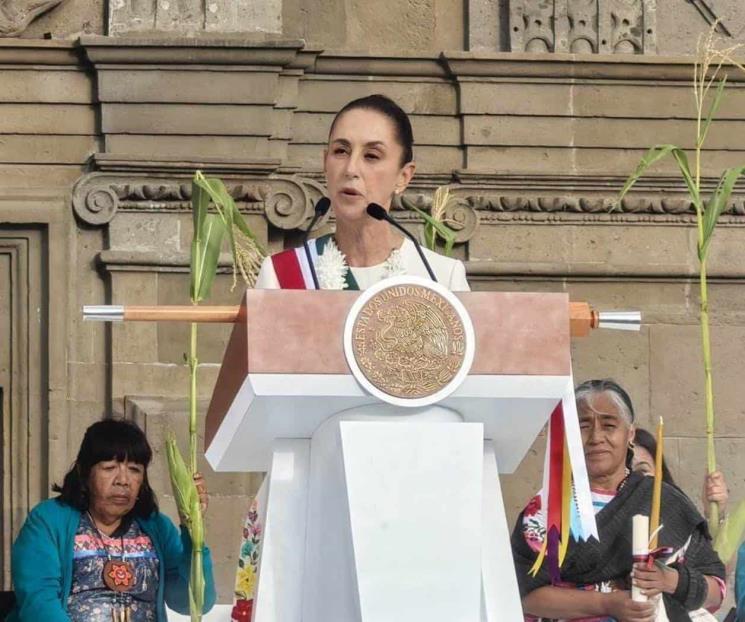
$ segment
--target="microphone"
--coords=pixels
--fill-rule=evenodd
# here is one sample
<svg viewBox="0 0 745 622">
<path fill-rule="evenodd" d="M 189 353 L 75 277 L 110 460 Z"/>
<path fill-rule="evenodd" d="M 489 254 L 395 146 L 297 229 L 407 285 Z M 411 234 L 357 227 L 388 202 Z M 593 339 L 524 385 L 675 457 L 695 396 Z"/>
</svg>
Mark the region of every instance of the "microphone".
<svg viewBox="0 0 745 622">
<path fill-rule="evenodd" d="M 305 251 L 315 289 L 320 289 L 318 279 L 315 270 L 314 264 L 308 244 L 308 240 L 311 232 L 317 221 L 327 213 L 331 205 L 330 200 L 326 197 L 321 197 L 315 205 L 314 209 L 315 213 L 309 225 L 304 234 L 302 243 Z"/>
<path fill-rule="evenodd" d="M 421 246 L 416 237 L 390 216 L 384 208 L 378 204 L 374 203 L 370 203 L 367 207 L 367 211 L 368 215 L 377 220 L 385 220 L 401 232 L 412 241 L 431 279 L 437 283 L 437 279 L 421 248 Z"/>
</svg>

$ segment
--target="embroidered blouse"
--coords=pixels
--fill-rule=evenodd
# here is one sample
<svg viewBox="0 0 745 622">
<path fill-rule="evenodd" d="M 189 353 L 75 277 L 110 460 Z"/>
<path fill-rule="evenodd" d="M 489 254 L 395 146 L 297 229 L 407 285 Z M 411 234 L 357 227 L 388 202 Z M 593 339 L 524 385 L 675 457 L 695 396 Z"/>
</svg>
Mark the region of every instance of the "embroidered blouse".
<svg viewBox="0 0 745 622">
<path fill-rule="evenodd" d="M 142 531 L 135 520 L 125 524 L 111 536 L 99 533 L 87 514 L 82 514 L 74 540 L 72 589 L 68 599 L 68 610 L 72 622 L 112 622 L 112 606 L 116 603 L 117 594 L 106 586 L 103 579 L 104 566 L 110 557 L 114 560 L 122 559 L 122 543 L 124 548 L 124 558 L 135 568 L 135 586 L 122 597 L 130 609 L 130 622 L 155 622 L 157 615 L 156 599 L 159 576 L 159 561 L 151 539 Z"/>
</svg>

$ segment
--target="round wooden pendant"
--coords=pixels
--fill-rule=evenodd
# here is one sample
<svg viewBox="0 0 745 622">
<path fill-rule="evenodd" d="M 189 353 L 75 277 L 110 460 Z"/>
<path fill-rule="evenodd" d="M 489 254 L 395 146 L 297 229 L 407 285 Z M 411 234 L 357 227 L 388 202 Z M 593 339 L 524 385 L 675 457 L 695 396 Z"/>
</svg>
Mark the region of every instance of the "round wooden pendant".
<svg viewBox="0 0 745 622">
<path fill-rule="evenodd" d="M 135 577 L 134 568 L 129 562 L 123 561 L 110 560 L 105 563 L 103 574 L 103 578 L 104 582 L 108 588 L 116 592 L 126 592 L 130 590 L 134 587 Z"/>
</svg>

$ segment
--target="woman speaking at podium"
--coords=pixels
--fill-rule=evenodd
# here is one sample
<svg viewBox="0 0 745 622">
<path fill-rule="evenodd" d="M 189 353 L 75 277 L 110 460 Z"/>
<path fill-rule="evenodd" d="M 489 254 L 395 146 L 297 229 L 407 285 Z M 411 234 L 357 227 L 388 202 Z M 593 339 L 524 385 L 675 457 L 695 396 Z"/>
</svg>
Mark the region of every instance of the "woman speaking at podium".
<svg viewBox="0 0 745 622">
<path fill-rule="evenodd" d="M 336 220 L 336 233 L 313 240 L 307 250 L 303 248 L 284 251 L 264 260 L 256 284 L 258 289 L 314 289 L 316 280 L 320 289 L 336 289 L 363 290 L 388 277 L 403 275 L 428 277 L 427 267 L 418 254 L 414 243 L 400 235 L 388 222 L 371 217 L 366 210 L 372 202 L 389 211 L 394 197 L 403 193 L 414 175 L 413 136 L 410 120 L 404 111 L 392 100 L 382 95 L 372 95 L 352 101 L 342 108 L 332 123 L 323 159 L 329 201 Z M 469 289 L 462 262 L 422 249 L 437 281 L 452 291 L 465 291 Z"/>
<path fill-rule="evenodd" d="M 329 202 L 336 219 L 335 233 L 312 240 L 301 248 L 285 250 L 264 260 L 255 287 L 259 289 L 331 289 L 364 290 L 386 278 L 405 275 L 433 278 L 452 291 L 469 291 L 463 262 L 422 249 L 423 259 L 412 241 L 401 235 L 387 220 L 373 218 L 368 213 L 368 206 L 375 203 L 388 213 L 395 195 L 402 194 L 412 179 L 416 168 L 413 159 L 413 134 L 409 117 L 395 102 L 383 95 L 371 95 L 350 102 L 341 109 L 332 123 L 323 159 Z M 250 622 L 257 577 L 262 527 L 259 522 L 259 506 L 265 503 L 266 488 L 264 483 L 253 501 L 244 525 L 235 590 L 237 599 L 232 616 L 236 622 Z"/>
</svg>

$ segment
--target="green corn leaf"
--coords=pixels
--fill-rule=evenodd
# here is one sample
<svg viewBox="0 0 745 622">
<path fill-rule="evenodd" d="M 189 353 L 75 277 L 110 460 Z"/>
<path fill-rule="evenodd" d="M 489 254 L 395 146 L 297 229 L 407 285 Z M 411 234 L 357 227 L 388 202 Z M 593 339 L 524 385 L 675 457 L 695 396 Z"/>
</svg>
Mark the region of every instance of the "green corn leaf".
<svg viewBox="0 0 745 622">
<path fill-rule="evenodd" d="M 698 140 L 698 146 L 701 147 L 705 140 L 714 117 L 720 107 L 727 79 L 726 73 L 718 85 L 707 116 L 701 130 Z"/>
<path fill-rule="evenodd" d="M 193 181 L 193 186 L 198 187 L 201 192 L 205 193 L 214 205 L 217 213 L 224 223 L 225 234 L 227 235 L 231 251 L 235 277 L 235 270 L 238 266 L 245 277 L 251 266 L 246 263 L 259 265 L 261 258 L 266 257 L 267 253 L 255 234 L 251 230 L 235 204 L 234 200 L 221 180 L 216 178 L 207 178 L 198 170 Z M 236 239 L 235 228 L 248 240 L 248 244 L 244 243 L 238 244 Z"/>
<path fill-rule="evenodd" d="M 450 257 L 455 239 L 455 234 L 448 226 L 434 218 L 429 214 L 418 208 L 413 203 L 406 201 L 405 206 L 417 213 L 425 222 L 425 244 L 430 250 L 434 250 L 437 234 L 445 241 L 445 254 Z M 433 232 L 431 238 L 427 240 L 426 227 L 430 227 Z"/>
<path fill-rule="evenodd" d="M 688 189 L 689 195 L 696 206 L 696 210 L 700 213 L 701 206 L 700 191 L 691 173 L 686 153 L 681 149 L 676 149 L 671 152 L 678 165 L 685 182 Z"/>
<path fill-rule="evenodd" d="M 190 528 L 193 517 L 193 510 L 195 503 L 198 505 L 198 494 L 191 474 L 178 447 L 175 437 L 171 436 L 166 441 L 166 452 L 168 463 L 169 472 L 172 488 L 178 511 L 180 516 L 184 517 L 187 527 Z"/>
<path fill-rule="evenodd" d="M 745 532 L 745 501 L 741 501 L 738 505 L 734 512 L 730 513 L 723 523 L 719 526 L 714 538 L 714 547 L 723 562 L 726 564 L 733 559 L 743 539 L 743 535 Z"/>
<path fill-rule="evenodd" d="M 698 211 L 700 211 L 700 193 L 697 185 L 691 173 L 688 161 L 687 156 L 683 150 L 675 145 L 668 144 L 666 145 L 657 145 L 649 149 L 646 155 L 642 158 L 634 172 L 629 176 L 619 196 L 618 201 L 620 202 L 631 189 L 634 185 L 653 164 L 670 155 L 674 158 L 680 170 L 687 187 L 690 196 Z"/>
<path fill-rule="evenodd" d="M 219 214 L 208 214 L 204 223 L 204 233 L 199 247 L 196 251 L 200 254 L 199 270 L 196 276 L 196 295 L 192 301 L 196 304 L 209 296 L 216 274 L 220 255 L 226 231 L 226 224 Z"/>
<path fill-rule="evenodd" d="M 192 184 L 192 201 L 193 234 L 191 248 L 190 291 L 190 296 L 193 302 L 198 292 L 197 276 L 201 271 L 201 267 L 202 257 L 199 252 L 202 245 L 202 238 L 204 234 L 204 223 L 208 212 L 209 200 L 209 195 L 198 185 Z"/>
<path fill-rule="evenodd" d="M 703 229 L 702 244 L 699 250 L 699 259 L 703 260 L 706 258 L 710 244 L 718 219 L 727 207 L 735 185 L 740 176 L 745 175 L 745 166 L 725 170 L 721 177 L 715 190 L 705 210 L 703 218 Z"/>
</svg>

